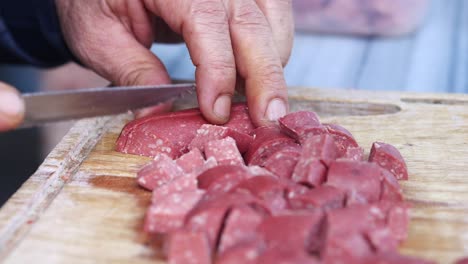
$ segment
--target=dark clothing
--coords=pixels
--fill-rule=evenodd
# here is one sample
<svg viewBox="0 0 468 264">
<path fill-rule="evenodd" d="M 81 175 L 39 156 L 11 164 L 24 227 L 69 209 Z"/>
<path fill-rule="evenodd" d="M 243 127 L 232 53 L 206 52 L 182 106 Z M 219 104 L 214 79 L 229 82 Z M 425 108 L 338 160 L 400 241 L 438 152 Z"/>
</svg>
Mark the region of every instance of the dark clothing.
<svg viewBox="0 0 468 264">
<path fill-rule="evenodd" d="M 59 23 L 54 0 L 0 0 L 0 63 L 21 64 L 28 64 L 43 67 L 48 67 L 57 66 L 73 59 L 72 55 L 68 49 L 63 37 Z"/>
</svg>

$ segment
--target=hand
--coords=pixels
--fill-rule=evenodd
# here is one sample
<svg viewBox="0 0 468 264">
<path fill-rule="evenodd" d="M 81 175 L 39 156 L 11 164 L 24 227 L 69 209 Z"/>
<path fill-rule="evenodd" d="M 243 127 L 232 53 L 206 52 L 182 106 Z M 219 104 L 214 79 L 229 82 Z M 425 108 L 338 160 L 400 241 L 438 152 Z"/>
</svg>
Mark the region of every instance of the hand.
<svg viewBox="0 0 468 264">
<path fill-rule="evenodd" d="M 283 68 L 289 57 L 292 45 L 293 24 L 291 0 L 102 0 L 56 0 L 57 8 L 62 28 L 67 44 L 80 61 L 107 79 L 118 85 L 141 85 L 169 83 L 170 79 L 164 66 L 159 59 L 150 52 L 149 48 L 154 41 L 169 41 L 182 38 L 187 44 L 191 58 L 196 68 L 196 79 L 199 105 L 205 117 L 211 122 L 220 124 L 228 121 L 232 95 L 236 86 L 236 79 L 239 75 L 238 84 L 245 81 L 245 91 L 251 117 L 258 126 L 277 119 L 288 111 L 286 85 L 283 74 Z"/>
<path fill-rule="evenodd" d="M 0 131 L 6 131 L 14 128 L 18 126 L 21 122 L 23 118 L 24 114 L 24 104 L 22 100 L 19 95 L 18 91 L 12 87 L 4 83 L 0 82 Z"/>
</svg>

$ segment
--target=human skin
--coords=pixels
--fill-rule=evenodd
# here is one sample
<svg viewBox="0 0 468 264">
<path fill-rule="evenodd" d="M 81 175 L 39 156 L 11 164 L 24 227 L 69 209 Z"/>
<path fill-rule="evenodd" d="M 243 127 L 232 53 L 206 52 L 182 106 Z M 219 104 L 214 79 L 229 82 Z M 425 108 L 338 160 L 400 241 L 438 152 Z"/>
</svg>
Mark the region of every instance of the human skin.
<svg viewBox="0 0 468 264">
<path fill-rule="evenodd" d="M 293 27 L 291 0 L 102 0 L 56 0 L 57 8 L 67 44 L 80 61 L 116 85 L 142 85 L 170 83 L 169 76 L 163 64 L 149 49 L 153 42 L 168 42 L 178 39 L 183 39 L 187 45 L 193 63 L 196 67 L 196 82 L 200 108 L 205 117 L 214 124 L 221 124 L 228 120 L 232 94 L 235 90 L 237 75 L 240 82 L 245 81 L 245 92 L 252 119 L 258 125 L 263 125 L 287 113 L 287 91 L 283 73 L 283 68 L 289 57 L 292 45 Z"/>
<path fill-rule="evenodd" d="M 232 95 L 235 89 L 245 93 L 251 117 L 256 125 L 265 125 L 276 120 L 288 112 L 287 89 L 282 68 L 289 60 L 293 39 L 293 22 L 291 0 L 100 0 L 56 0 L 57 11 L 65 40 L 69 48 L 81 63 L 116 85 L 150 85 L 170 83 L 170 78 L 162 62 L 149 49 L 153 42 L 164 42 L 185 41 L 193 63 L 196 67 L 196 75 L 197 93 L 200 109 L 207 120 L 215 124 L 221 124 L 228 121 Z M 4 130 L 14 127 L 18 122 L 3 121 L 3 116 L 0 126 Z M 24 111 L 24 106 L 16 108 Z"/>
<path fill-rule="evenodd" d="M 5 83 L 0 82 L 0 131 L 6 131 L 12 129 L 20 124 L 23 118 L 24 114 L 24 107 L 23 102 L 20 97 L 18 91 L 13 87 Z"/>
</svg>

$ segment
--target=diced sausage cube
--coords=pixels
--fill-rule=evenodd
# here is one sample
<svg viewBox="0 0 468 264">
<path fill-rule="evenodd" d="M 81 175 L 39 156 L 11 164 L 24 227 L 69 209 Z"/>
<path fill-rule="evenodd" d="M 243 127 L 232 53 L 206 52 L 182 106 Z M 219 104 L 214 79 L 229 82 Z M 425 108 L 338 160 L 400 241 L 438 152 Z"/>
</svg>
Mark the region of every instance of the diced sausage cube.
<svg viewBox="0 0 468 264">
<path fill-rule="evenodd" d="M 310 255 L 304 250 L 296 248 L 291 248 L 271 248 L 264 251 L 257 259 L 257 263 L 264 263 L 285 264 L 317 264 L 322 263 L 317 258 Z"/>
<path fill-rule="evenodd" d="M 346 204 L 361 203 L 369 203 L 378 201 L 380 199 L 381 189 L 381 168 L 372 163 L 364 162 L 347 161 L 341 160 L 343 161 L 336 161 L 331 164 L 328 171 L 326 185 L 341 189 L 346 192 Z"/>
<path fill-rule="evenodd" d="M 375 163 L 392 173 L 396 179 L 401 180 L 407 180 L 408 176 L 407 167 L 405 162 L 399 151 L 392 145 L 380 142 L 373 143 L 369 157 L 369 161 Z"/>
<path fill-rule="evenodd" d="M 312 127 L 320 126 L 320 122 L 318 116 L 314 112 L 308 111 L 296 111 L 298 112 L 291 113 L 279 119 L 279 124 L 282 132 L 288 135 L 293 138 L 298 139 L 303 135 L 305 129 Z"/>
<path fill-rule="evenodd" d="M 243 159 L 236 145 L 234 140 L 230 137 L 226 137 L 226 138 L 218 140 L 213 140 L 208 142 L 205 146 L 205 155 L 208 160 L 211 156 L 216 160 L 219 165 L 244 165 Z"/>
<path fill-rule="evenodd" d="M 202 189 L 208 190 L 210 192 L 227 192 L 233 188 L 239 183 L 243 180 L 250 178 L 252 176 L 247 168 L 248 167 L 237 165 L 220 165 L 207 170 L 198 176 L 198 187 Z"/>
<path fill-rule="evenodd" d="M 241 244 L 248 242 L 253 241 L 257 238 L 255 231 L 258 225 L 263 219 L 263 215 L 249 206 L 242 205 L 233 208 L 229 213 L 225 222 L 223 231 L 218 249 L 218 253 L 222 253 L 236 245 Z"/>
<path fill-rule="evenodd" d="M 239 150 L 242 153 L 246 152 L 250 145 L 253 139 L 253 137 L 249 135 L 235 130 L 227 127 L 212 125 L 208 124 L 204 124 L 198 129 L 195 137 L 190 143 L 188 147 L 189 149 L 193 149 L 197 148 L 204 152 L 205 145 L 210 141 L 222 139 L 228 137 L 230 137 L 234 139 Z"/>
<path fill-rule="evenodd" d="M 205 192 L 201 190 L 195 190 L 193 191 L 189 191 L 173 193 L 170 194 L 163 199 L 157 201 L 150 206 L 145 217 L 145 231 L 151 233 L 165 233 L 173 231 L 183 226 L 186 214 L 196 205 Z"/>
<path fill-rule="evenodd" d="M 188 230 L 179 230 L 170 234 L 166 244 L 167 249 L 168 261 L 169 264 L 210 264 L 212 255 L 207 236 L 202 232 L 195 232 Z"/>
<path fill-rule="evenodd" d="M 152 190 L 171 181 L 175 178 L 179 177 L 183 175 L 183 171 L 171 158 L 164 154 L 158 154 L 152 162 L 143 167 L 137 174 L 137 181 L 139 185 L 149 190 Z"/>
<path fill-rule="evenodd" d="M 287 215 L 282 215 L 266 217 L 258 227 L 257 232 L 263 239 L 269 248 L 284 248 L 302 250 L 307 251 L 312 244 L 319 244 L 319 231 L 321 226 L 323 215 L 321 211 L 310 211 Z"/>
<path fill-rule="evenodd" d="M 322 209 L 326 211 L 344 207 L 345 198 L 345 194 L 342 190 L 329 186 L 324 185 L 310 190 L 303 194 L 300 194 L 293 197 L 289 198 L 289 204 L 292 209 Z"/>
<path fill-rule="evenodd" d="M 263 166 L 267 158 L 277 151 L 287 146 L 297 146 L 295 140 L 281 133 L 278 127 L 274 126 L 270 126 L 268 127 L 260 127 L 254 130 L 255 137 L 248 151 L 246 152 L 245 157 L 246 163 L 249 165 L 254 165 Z"/>
<path fill-rule="evenodd" d="M 355 148 L 359 147 L 356 141 L 353 136 L 348 130 L 341 126 L 336 124 L 322 124 L 326 127 L 328 134 L 329 134 L 334 137 L 340 155 L 338 156 L 344 156 L 349 148 Z"/>
<path fill-rule="evenodd" d="M 257 176 L 241 181 L 235 188 L 235 190 L 245 190 L 249 192 L 254 196 L 265 202 L 265 206 L 274 214 L 286 208 L 287 204 L 286 200 L 284 195 L 286 186 L 276 178 L 271 176 Z"/>
<path fill-rule="evenodd" d="M 298 183 L 300 183 L 308 186 L 317 187 L 319 186 L 326 180 L 327 168 L 320 160 L 316 159 L 299 159 L 298 163 L 297 163 L 292 175 L 292 180 Z"/>
<path fill-rule="evenodd" d="M 249 242 L 238 244 L 220 253 L 216 259 L 216 264 L 240 264 L 238 263 L 247 264 L 258 264 L 257 260 L 263 249 L 263 246 L 260 241 L 252 241 Z"/>
<path fill-rule="evenodd" d="M 193 191 L 197 190 L 197 180 L 194 176 L 190 175 L 183 175 L 185 176 L 178 177 L 169 182 L 154 189 L 152 195 L 152 203 L 157 203 L 164 199 L 168 196 L 172 194 L 189 191 Z"/>
<path fill-rule="evenodd" d="M 203 155 L 199 149 L 192 149 L 191 151 L 183 155 L 176 160 L 176 164 L 180 166 L 186 173 L 190 173 L 198 171 L 202 168 L 205 162 Z"/>
<path fill-rule="evenodd" d="M 276 175 L 281 178 L 291 179 L 292 175 L 295 167 L 298 161 L 301 154 L 301 148 L 298 146 L 290 147 L 285 147 L 277 151 L 267 158 L 264 164 L 265 169 Z"/>
</svg>

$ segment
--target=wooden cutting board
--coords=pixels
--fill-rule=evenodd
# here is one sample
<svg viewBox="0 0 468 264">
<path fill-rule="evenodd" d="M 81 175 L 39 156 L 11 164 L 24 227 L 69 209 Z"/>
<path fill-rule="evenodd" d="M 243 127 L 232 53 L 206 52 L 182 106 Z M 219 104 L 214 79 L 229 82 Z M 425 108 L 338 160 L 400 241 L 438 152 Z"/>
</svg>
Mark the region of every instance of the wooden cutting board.
<svg viewBox="0 0 468 264">
<path fill-rule="evenodd" d="M 79 121 L 51 153 L 38 170 L 0 210 L 0 262 L 9 263 L 156 263 L 161 262 L 161 241 L 143 234 L 142 227 L 144 214 L 149 202 L 150 194 L 137 186 L 134 178 L 137 170 L 150 159 L 114 152 L 115 142 L 125 122 L 131 119 L 130 114 Z M 446 95 L 412 94 L 290 88 L 291 110 L 307 109 L 317 111 L 325 122 L 335 122 L 348 128 L 368 153 L 372 142 L 377 140 L 393 144 L 399 149 L 406 160 L 410 174 L 410 180 L 402 183 L 405 197 L 412 205 L 409 239 L 400 247 L 403 253 L 435 260 L 441 263 L 449 263 L 457 258 L 468 254 L 468 95 Z M 186 106 L 191 102 L 186 100 L 177 104 Z"/>
</svg>

